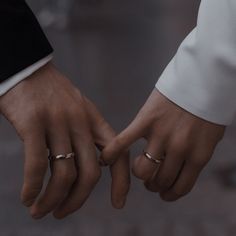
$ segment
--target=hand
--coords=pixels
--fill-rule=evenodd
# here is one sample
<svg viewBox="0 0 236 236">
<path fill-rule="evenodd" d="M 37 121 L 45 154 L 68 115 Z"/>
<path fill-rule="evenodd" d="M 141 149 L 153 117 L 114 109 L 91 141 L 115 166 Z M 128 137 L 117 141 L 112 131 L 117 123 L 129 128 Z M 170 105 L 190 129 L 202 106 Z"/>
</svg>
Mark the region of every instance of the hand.
<svg viewBox="0 0 236 236">
<path fill-rule="evenodd" d="M 62 218 L 75 211 L 81 207 L 98 181 L 101 174 L 101 169 L 97 157 L 95 144 L 101 149 L 115 136 L 114 132 L 91 102 L 86 98 L 74 87 L 70 81 L 57 71 L 55 67 L 49 63 L 31 76 L 20 83 L 6 94 L 0 98 L 0 109 L 3 114 L 13 125 L 24 143 L 25 152 L 24 181 L 21 197 L 23 202 L 26 206 L 31 207 L 31 213 L 34 218 L 41 218 L 53 210 L 55 217 Z M 129 187 L 129 165 L 127 155 L 129 153 L 125 152 L 120 160 L 111 166 L 112 186 L 112 203 L 115 208 L 121 208 L 124 206 L 126 197 Z M 49 164 L 48 157 L 48 148 L 52 155 L 65 154 L 73 152 L 76 154 L 74 159 L 60 160 L 51 162 L 51 176 L 45 190 L 37 200 L 42 189 L 45 176 Z"/>
<path fill-rule="evenodd" d="M 170 101 L 157 90 L 154 90 L 132 123 L 111 142 L 104 150 L 101 157 L 107 163 L 112 163 L 123 151 L 128 149 L 131 144 L 140 138 L 145 138 L 148 143 L 145 149 L 151 156 L 157 159 L 164 157 L 164 160 L 158 165 L 142 155 L 136 158 L 133 167 L 133 172 L 135 176 L 143 180 L 147 189 L 154 192 L 159 192 L 162 199 L 168 201 L 173 201 L 187 194 L 193 187 L 201 171 L 210 159 L 217 144 L 222 139 L 225 130 L 224 126 L 211 123 L 197 117 L 184 110 Z"/>
</svg>

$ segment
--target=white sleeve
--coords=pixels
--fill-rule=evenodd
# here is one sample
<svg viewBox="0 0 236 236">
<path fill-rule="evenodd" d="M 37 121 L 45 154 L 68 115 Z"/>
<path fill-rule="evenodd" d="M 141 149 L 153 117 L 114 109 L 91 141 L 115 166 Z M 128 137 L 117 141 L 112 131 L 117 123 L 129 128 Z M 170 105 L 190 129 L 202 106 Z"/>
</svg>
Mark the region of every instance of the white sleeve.
<svg viewBox="0 0 236 236">
<path fill-rule="evenodd" d="M 187 37 L 180 46 L 175 56 L 164 71 L 155 87 L 165 96 L 179 106 L 191 113 L 197 116 L 214 123 L 225 125 L 231 124 L 236 112 L 236 0 L 202 0 L 199 11 L 197 26 Z"/>
<path fill-rule="evenodd" d="M 51 59 L 52 61 L 52 54 L 51 54 L 37 62 L 23 70 L 16 74 L 4 81 L 0 83 L 0 96 L 4 95 L 6 93 L 12 88 L 20 82 L 25 79 L 43 66 L 47 64 Z"/>
</svg>

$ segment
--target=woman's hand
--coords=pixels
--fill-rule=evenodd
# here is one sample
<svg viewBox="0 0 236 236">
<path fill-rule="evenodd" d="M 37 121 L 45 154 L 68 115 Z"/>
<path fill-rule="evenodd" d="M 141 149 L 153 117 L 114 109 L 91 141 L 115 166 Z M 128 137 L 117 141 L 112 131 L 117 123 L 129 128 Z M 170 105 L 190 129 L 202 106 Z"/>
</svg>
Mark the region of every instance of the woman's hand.
<svg viewBox="0 0 236 236">
<path fill-rule="evenodd" d="M 121 153 L 128 149 L 130 145 L 140 138 L 145 138 L 147 141 L 147 145 L 144 150 L 153 158 L 162 161 L 158 164 L 151 160 L 142 154 L 136 158 L 133 167 L 133 172 L 135 176 L 144 181 L 145 185 L 148 190 L 160 193 L 161 198 L 167 201 L 173 201 L 187 194 L 193 187 L 200 173 L 211 157 L 217 144 L 222 138 L 226 127 L 220 125 L 214 124 L 199 118 L 184 110 L 170 101 L 156 89 L 154 90 L 132 123 L 111 142 L 104 150 L 101 157 L 106 163 L 110 164 L 119 157 Z"/>
</svg>

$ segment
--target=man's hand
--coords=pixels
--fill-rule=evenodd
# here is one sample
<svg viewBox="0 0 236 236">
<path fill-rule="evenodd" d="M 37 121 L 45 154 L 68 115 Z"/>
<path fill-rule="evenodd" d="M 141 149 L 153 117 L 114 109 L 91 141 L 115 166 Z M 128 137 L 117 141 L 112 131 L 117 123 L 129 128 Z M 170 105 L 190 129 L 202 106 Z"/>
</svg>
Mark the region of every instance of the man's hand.
<svg viewBox="0 0 236 236">
<path fill-rule="evenodd" d="M 86 98 L 73 86 L 71 82 L 55 69 L 53 65 L 49 63 L 31 76 L 17 85 L 6 94 L 0 98 L 0 109 L 3 114 L 13 125 L 24 143 L 25 151 L 24 182 L 21 197 L 23 202 L 26 206 L 31 207 L 31 213 L 34 218 L 40 218 L 53 211 L 55 217 L 62 218 L 75 211 L 81 207 L 88 197 L 95 185 L 98 181 L 101 174 L 101 169 L 97 158 L 96 145 L 101 149 L 116 135 L 91 102 Z M 115 208 L 121 208 L 124 206 L 129 187 L 129 171 L 128 152 L 123 152 L 120 160 L 110 167 L 112 179 L 112 203 Z M 51 176 L 45 190 L 37 200 L 42 189 L 45 176 L 49 164 L 48 157 L 48 149 L 52 155 L 65 154 L 75 152 L 75 159 L 59 160 L 51 162 Z"/>
<path fill-rule="evenodd" d="M 156 159 L 164 158 L 160 165 L 153 162 L 143 155 L 138 156 L 134 162 L 133 171 L 134 175 L 144 181 L 145 185 L 148 190 L 160 193 L 161 198 L 167 201 L 173 201 L 187 194 L 193 187 L 201 171 L 210 159 L 217 144 L 222 139 L 225 130 L 224 126 L 211 123 L 197 117 L 184 110 L 170 101 L 157 90 L 155 89 L 132 123 L 111 142 L 104 150 L 101 157 L 105 162 L 109 164 L 116 160 L 123 151 L 128 149 L 131 144 L 140 138 L 145 138 L 148 143 L 144 150 Z"/>
</svg>

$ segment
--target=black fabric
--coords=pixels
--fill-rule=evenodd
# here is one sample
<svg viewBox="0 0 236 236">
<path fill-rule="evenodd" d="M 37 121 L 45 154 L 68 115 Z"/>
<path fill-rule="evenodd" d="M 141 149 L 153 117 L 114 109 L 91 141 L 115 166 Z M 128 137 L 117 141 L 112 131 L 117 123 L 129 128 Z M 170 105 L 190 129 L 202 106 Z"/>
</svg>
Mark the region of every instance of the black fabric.
<svg viewBox="0 0 236 236">
<path fill-rule="evenodd" d="M 34 15 L 24 0 L 0 0 L 0 68 L 0 82 L 5 80 L 24 69 L 50 54 L 53 50 Z"/>
</svg>

